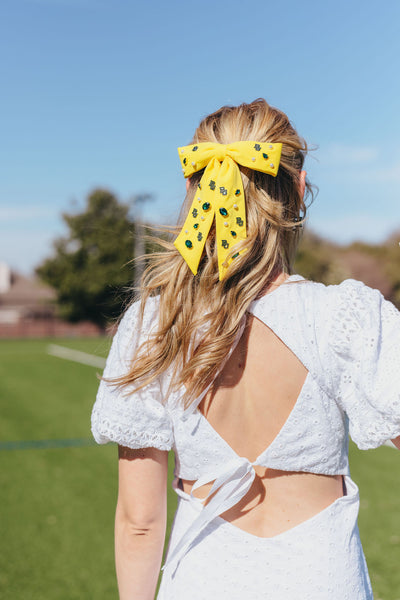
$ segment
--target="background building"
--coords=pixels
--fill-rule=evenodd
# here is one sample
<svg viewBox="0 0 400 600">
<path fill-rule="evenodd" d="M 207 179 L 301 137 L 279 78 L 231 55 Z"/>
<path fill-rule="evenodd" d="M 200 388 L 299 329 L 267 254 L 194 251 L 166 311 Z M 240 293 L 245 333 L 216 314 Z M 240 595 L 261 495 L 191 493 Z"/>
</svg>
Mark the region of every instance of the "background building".
<svg viewBox="0 0 400 600">
<path fill-rule="evenodd" d="M 98 335 L 102 332 L 97 326 L 89 322 L 69 323 L 58 318 L 56 311 L 56 293 L 53 289 L 34 277 L 28 277 L 13 270 L 4 262 L 0 262 L 0 338 L 31 337 L 76 336 L 85 336 Z"/>
</svg>

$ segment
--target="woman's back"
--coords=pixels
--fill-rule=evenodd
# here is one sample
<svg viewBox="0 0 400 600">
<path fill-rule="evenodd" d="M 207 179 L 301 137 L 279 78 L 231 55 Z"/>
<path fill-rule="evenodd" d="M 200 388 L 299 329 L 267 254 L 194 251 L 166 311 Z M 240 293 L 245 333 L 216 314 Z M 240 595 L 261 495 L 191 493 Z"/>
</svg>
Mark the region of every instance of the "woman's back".
<svg viewBox="0 0 400 600">
<path fill-rule="evenodd" d="M 239 456 L 248 458 L 253 463 L 272 443 L 284 426 L 296 403 L 307 376 L 308 371 L 298 358 L 271 329 L 253 315 L 249 314 L 244 332 L 212 388 L 199 405 L 199 410 L 218 434 Z M 328 475 L 271 469 L 256 465 L 256 476 L 251 488 L 239 503 L 221 515 L 222 518 L 255 535 L 262 537 L 272 537 L 302 522 L 326 507 L 343 494 L 342 475 Z M 194 495 L 200 498 L 209 494 L 212 483 L 195 490 Z M 190 494 L 193 482 L 183 480 L 181 488 Z"/>
</svg>

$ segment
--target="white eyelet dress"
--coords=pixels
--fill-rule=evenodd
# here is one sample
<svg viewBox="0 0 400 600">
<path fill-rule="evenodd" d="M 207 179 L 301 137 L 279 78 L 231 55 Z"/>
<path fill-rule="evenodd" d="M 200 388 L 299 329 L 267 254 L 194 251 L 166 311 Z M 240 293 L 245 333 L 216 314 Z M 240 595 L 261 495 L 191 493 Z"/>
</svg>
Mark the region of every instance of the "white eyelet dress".
<svg viewBox="0 0 400 600">
<path fill-rule="evenodd" d="M 330 286 L 306 280 L 299 275 L 293 275 L 277 289 L 252 303 L 248 311 L 266 324 L 304 364 L 308 373 L 295 405 L 280 432 L 254 463 L 238 455 L 213 428 L 197 408 L 204 394 L 186 411 L 181 408 L 179 392 L 163 403 L 169 373 L 135 394 L 124 393 L 101 382 L 92 413 L 92 432 L 98 444 L 113 441 L 132 448 L 155 447 L 161 450 L 175 450 L 174 488 L 179 497 L 157 600 L 290 600 L 372 600 L 373 594 L 358 530 L 359 495 L 357 486 L 350 476 L 348 460 L 348 433 L 361 449 L 374 448 L 400 435 L 400 312 L 376 290 L 352 279 Z M 255 464 L 274 469 L 344 476 L 345 494 L 319 513 L 289 530 L 270 538 L 255 536 L 222 519 L 220 515 L 238 502 L 250 488 L 255 476 Z M 136 344 L 146 338 L 157 323 L 158 299 L 153 297 L 146 305 L 142 329 L 138 332 L 138 304 L 133 304 L 126 312 L 115 335 L 104 373 L 108 378 L 126 372 Z M 210 494 L 216 493 L 208 504 L 180 489 L 179 478 L 196 481 L 193 489 L 214 481 Z"/>
</svg>

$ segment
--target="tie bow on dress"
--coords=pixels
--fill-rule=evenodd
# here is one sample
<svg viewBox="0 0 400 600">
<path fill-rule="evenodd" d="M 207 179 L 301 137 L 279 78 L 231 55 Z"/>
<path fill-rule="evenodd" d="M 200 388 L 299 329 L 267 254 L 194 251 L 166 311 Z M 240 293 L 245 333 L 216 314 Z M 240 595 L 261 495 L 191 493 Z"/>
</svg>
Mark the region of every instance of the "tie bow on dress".
<svg viewBox="0 0 400 600">
<path fill-rule="evenodd" d="M 196 538 L 207 525 L 215 518 L 239 502 L 249 491 L 255 478 L 256 473 L 253 464 L 247 458 L 238 457 L 218 466 L 207 474 L 199 478 L 193 486 L 190 495 L 190 502 L 203 503 L 210 498 L 208 504 L 202 508 L 198 516 L 184 534 L 168 557 L 162 569 L 179 564 L 179 562 L 187 552 Z M 193 491 L 212 481 L 214 481 L 210 491 L 205 499 L 200 499 L 193 495 Z"/>
</svg>

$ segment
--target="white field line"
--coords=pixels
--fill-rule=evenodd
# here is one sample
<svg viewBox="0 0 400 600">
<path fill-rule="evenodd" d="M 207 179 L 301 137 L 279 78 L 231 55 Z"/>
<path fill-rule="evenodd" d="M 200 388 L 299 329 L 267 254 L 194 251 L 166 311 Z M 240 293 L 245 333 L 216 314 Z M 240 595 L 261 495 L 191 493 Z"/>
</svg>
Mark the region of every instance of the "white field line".
<svg viewBox="0 0 400 600">
<path fill-rule="evenodd" d="M 68 360 L 91 366 L 100 368 L 104 368 L 106 363 L 106 359 L 98 356 L 75 350 L 54 344 L 47 345 L 47 353 L 54 356 Z"/>
</svg>

